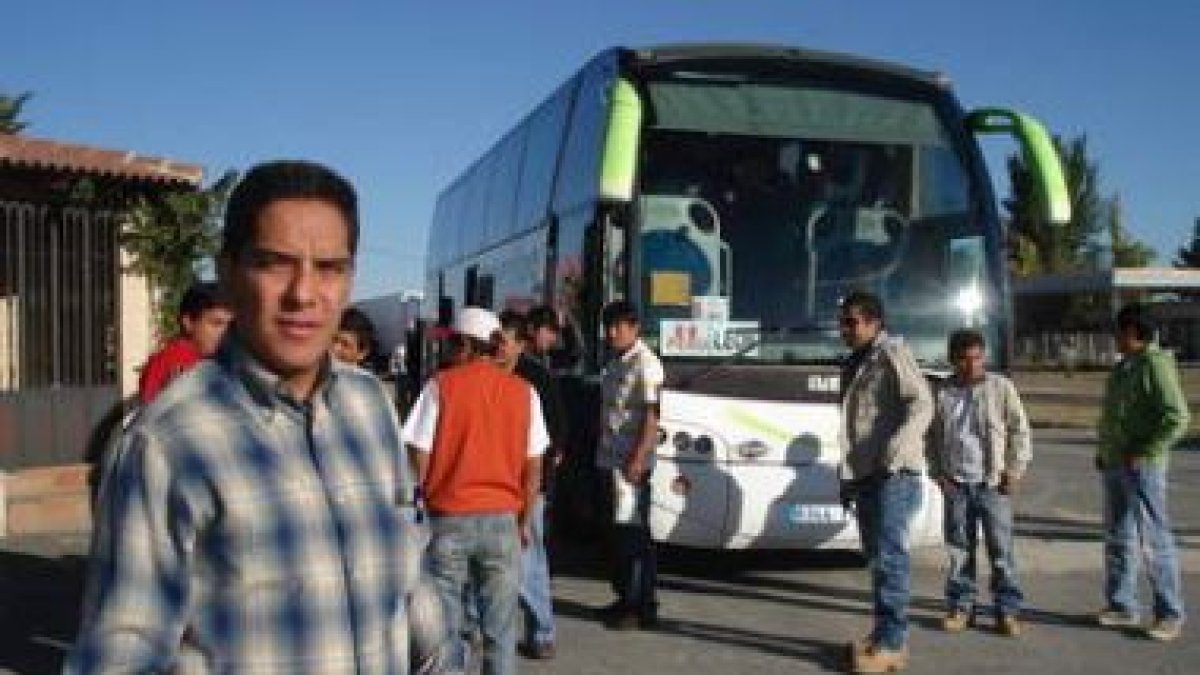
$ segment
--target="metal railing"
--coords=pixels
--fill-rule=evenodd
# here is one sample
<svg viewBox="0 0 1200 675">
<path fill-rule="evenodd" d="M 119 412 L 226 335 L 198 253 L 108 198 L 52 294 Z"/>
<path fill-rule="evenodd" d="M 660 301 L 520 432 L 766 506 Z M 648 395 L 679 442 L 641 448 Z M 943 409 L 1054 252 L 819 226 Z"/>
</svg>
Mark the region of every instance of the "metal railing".
<svg viewBox="0 0 1200 675">
<path fill-rule="evenodd" d="M 118 219 L 113 212 L 79 207 L 0 201 L 0 392 L 50 386 L 90 386 L 114 384 L 117 376 L 118 284 L 120 275 L 117 242 Z"/>
</svg>

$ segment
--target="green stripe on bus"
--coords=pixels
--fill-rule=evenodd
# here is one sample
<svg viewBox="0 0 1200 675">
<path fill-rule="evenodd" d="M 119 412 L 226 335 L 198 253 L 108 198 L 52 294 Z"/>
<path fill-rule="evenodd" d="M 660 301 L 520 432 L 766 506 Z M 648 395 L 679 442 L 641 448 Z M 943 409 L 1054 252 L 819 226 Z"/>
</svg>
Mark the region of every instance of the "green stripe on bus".
<svg viewBox="0 0 1200 675">
<path fill-rule="evenodd" d="M 744 410 L 729 407 L 726 411 L 729 418 L 734 424 L 746 429 L 756 432 L 774 441 L 786 445 L 796 436 L 791 431 L 787 430 Z"/>
<path fill-rule="evenodd" d="M 618 79 L 614 83 L 611 95 L 611 105 L 606 132 L 601 172 L 600 196 L 604 199 L 620 201 L 632 200 L 643 105 L 634 87 L 625 79 Z"/>
</svg>

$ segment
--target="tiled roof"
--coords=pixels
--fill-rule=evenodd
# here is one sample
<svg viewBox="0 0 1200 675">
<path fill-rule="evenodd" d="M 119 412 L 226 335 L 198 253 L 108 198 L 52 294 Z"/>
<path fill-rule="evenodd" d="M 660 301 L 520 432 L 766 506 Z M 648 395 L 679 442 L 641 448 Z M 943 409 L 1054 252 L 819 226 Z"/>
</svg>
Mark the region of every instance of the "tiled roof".
<svg viewBox="0 0 1200 675">
<path fill-rule="evenodd" d="M 183 183 L 195 186 L 200 184 L 203 174 L 203 167 L 162 158 L 144 155 L 131 151 L 110 150 L 9 134 L 0 134 L 0 165 L 12 165 L 60 171 L 70 171 L 137 180 L 144 180 L 167 183 Z"/>
</svg>

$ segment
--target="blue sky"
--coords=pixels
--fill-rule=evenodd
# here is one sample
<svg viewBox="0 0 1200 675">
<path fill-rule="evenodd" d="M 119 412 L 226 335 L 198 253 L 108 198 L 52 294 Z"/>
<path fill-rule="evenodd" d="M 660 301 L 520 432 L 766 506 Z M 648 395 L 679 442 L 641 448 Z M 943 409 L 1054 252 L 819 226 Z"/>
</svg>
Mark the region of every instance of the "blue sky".
<svg viewBox="0 0 1200 675">
<path fill-rule="evenodd" d="M 330 163 L 359 188 L 364 226 L 356 298 L 419 287 L 426 230 L 438 190 L 589 57 L 610 45 L 694 41 L 769 42 L 856 53 L 948 73 L 966 107 L 1007 104 L 1039 116 L 1056 134 L 1087 134 L 1107 192 L 1121 193 L 1128 226 L 1169 260 L 1189 236 L 1200 206 L 1200 88 L 1195 86 L 1200 53 L 1200 3 L 1188 0 L 1136 3 L 1113 0 L 1011 0 L 1000 4 L 953 0 L 654 0 L 457 2 L 270 0 L 210 0 L 206 2 L 21 0 L 6 7 L 0 90 L 36 92 L 27 109 L 28 135 L 161 155 L 203 164 L 211 177 L 272 157 L 304 157 Z M 1009 150 L 988 144 L 989 155 Z"/>
</svg>

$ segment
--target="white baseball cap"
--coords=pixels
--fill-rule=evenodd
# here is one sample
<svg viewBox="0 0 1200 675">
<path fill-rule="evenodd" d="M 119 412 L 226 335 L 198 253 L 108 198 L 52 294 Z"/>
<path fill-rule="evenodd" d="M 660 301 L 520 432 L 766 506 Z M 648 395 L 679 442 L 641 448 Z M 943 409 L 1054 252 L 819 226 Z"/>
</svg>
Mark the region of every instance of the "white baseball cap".
<svg viewBox="0 0 1200 675">
<path fill-rule="evenodd" d="M 501 325 L 496 315 L 489 310 L 478 307 L 468 306 L 462 308 L 459 312 L 452 327 L 454 332 L 475 338 L 484 342 L 490 341 L 494 333 L 501 331 Z"/>
</svg>

